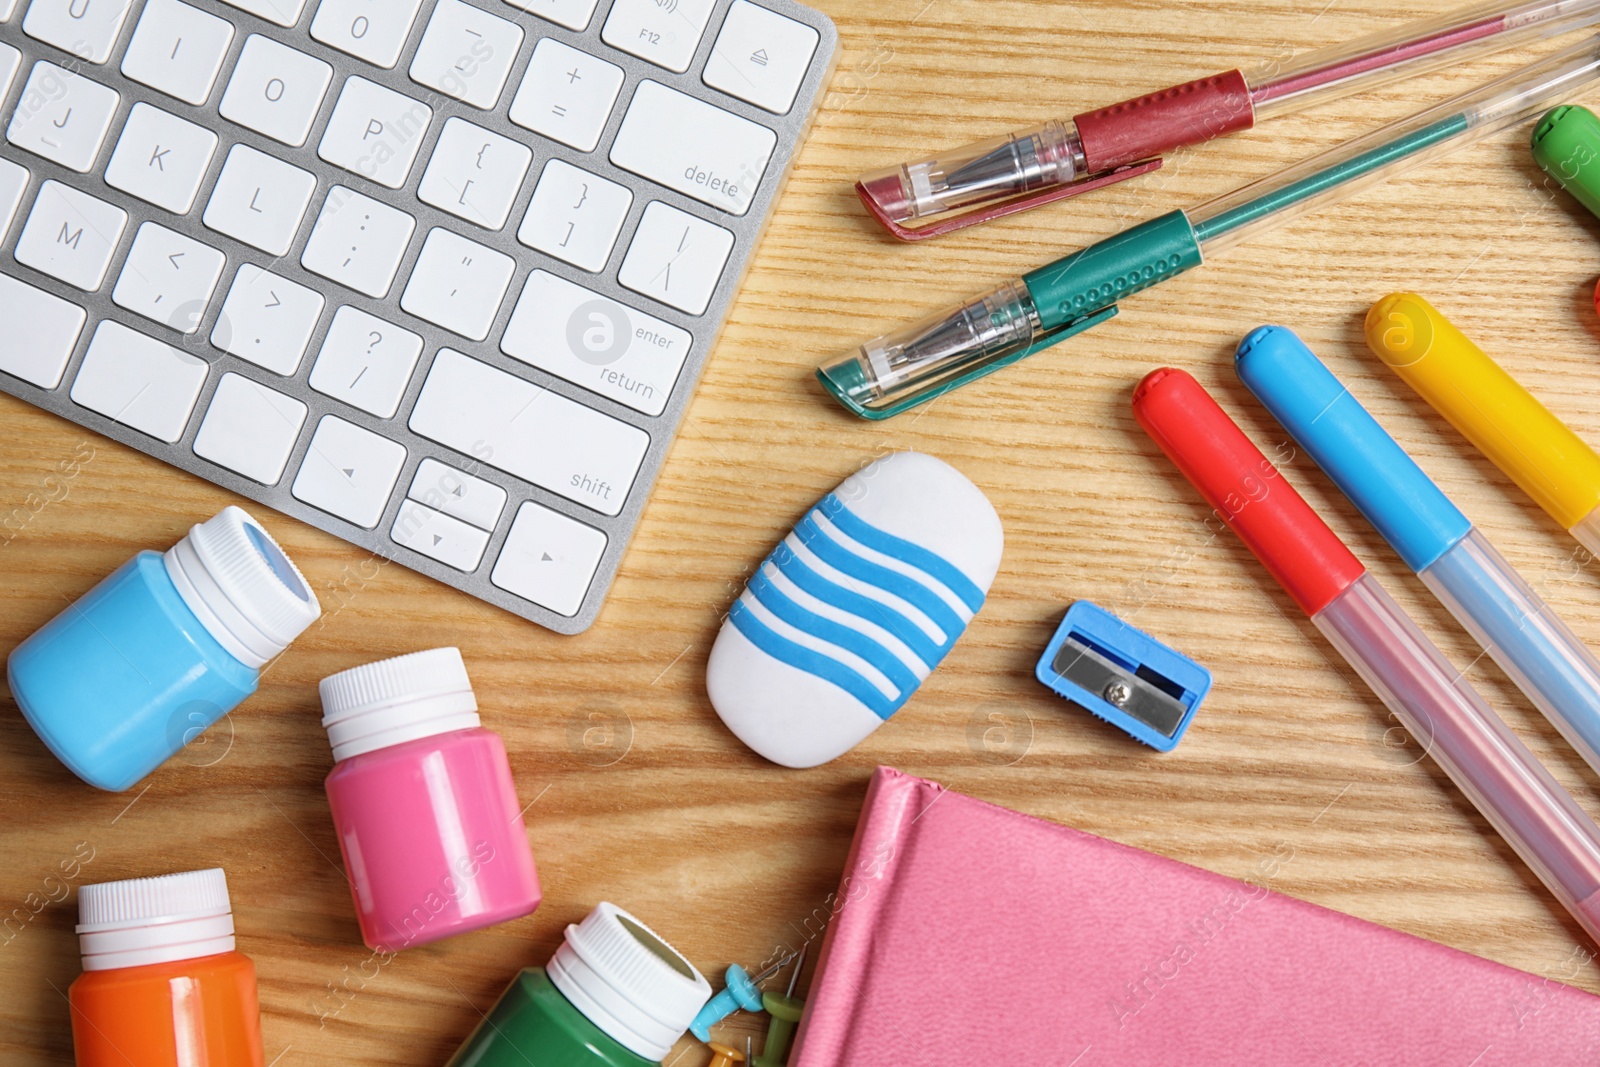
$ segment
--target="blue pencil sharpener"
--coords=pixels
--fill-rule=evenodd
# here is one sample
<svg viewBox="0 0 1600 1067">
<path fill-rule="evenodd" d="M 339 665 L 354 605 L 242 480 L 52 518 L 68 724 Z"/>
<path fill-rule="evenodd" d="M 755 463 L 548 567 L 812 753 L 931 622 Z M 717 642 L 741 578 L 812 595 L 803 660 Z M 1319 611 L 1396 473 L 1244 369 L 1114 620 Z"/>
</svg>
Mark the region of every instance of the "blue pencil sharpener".
<svg viewBox="0 0 1600 1067">
<path fill-rule="evenodd" d="M 1083 707 L 1147 745 L 1164 752 L 1175 749 L 1213 683 L 1209 670 L 1090 602 L 1074 602 L 1036 665 L 1036 678 L 1056 694 Z"/>
</svg>

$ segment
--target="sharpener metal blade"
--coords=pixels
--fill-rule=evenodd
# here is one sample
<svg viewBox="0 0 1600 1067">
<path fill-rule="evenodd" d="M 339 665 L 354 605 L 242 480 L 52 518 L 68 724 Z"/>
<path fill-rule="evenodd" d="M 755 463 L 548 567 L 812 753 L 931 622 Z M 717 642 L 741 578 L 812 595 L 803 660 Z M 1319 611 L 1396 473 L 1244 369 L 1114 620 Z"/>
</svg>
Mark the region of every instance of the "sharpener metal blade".
<svg viewBox="0 0 1600 1067">
<path fill-rule="evenodd" d="M 1057 674 L 1128 715 L 1168 737 L 1174 734 L 1188 711 L 1184 704 L 1148 681 L 1101 654 L 1075 634 L 1070 634 L 1062 644 L 1052 665 Z M 1127 688 L 1127 699 L 1119 703 L 1108 698 L 1106 693 L 1118 684 Z"/>
</svg>

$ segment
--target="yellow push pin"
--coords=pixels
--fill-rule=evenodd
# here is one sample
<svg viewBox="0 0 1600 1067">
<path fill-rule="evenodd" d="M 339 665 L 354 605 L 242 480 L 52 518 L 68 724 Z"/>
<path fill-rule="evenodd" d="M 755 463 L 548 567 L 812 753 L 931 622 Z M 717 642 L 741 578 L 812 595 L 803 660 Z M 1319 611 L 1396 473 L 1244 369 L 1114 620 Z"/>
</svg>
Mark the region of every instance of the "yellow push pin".
<svg viewBox="0 0 1600 1067">
<path fill-rule="evenodd" d="M 783 1067 L 796 1027 L 803 1013 L 804 999 L 793 994 L 805 960 L 808 943 L 800 950 L 785 994 L 763 993 L 763 1006 L 771 1017 L 767 1036 L 760 1056 L 750 1061 L 751 1067 Z"/>
<path fill-rule="evenodd" d="M 747 1055 L 734 1048 L 712 1041 L 709 1046 L 713 1053 L 713 1058 L 707 1067 L 735 1067 L 735 1065 L 747 1062 Z"/>
</svg>

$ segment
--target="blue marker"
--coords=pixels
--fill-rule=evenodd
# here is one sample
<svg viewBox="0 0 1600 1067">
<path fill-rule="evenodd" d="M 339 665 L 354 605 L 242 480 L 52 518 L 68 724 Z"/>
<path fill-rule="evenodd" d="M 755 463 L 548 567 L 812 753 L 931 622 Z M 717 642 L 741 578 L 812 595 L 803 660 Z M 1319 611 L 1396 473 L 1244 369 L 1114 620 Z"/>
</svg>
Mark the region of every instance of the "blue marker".
<svg viewBox="0 0 1600 1067">
<path fill-rule="evenodd" d="M 1238 346 L 1236 369 L 1241 379 L 1459 621 L 1598 773 L 1600 760 L 1600 663 L 1447 497 L 1290 329 L 1264 326 L 1250 333 Z"/>
</svg>

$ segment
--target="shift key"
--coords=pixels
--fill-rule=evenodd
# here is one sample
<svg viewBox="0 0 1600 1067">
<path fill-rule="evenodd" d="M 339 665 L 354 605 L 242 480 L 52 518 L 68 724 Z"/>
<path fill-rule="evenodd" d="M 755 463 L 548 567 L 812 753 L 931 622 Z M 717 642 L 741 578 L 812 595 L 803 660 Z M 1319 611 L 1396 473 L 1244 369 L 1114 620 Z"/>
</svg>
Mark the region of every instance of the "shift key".
<svg viewBox="0 0 1600 1067">
<path fill-rule="evenodd" d="M 639 85 L 616 137 L 610 155 L 612 164 L 733 215 L 747 214 L 776 144 L 776 134 L 766 127 L 648 79 Z"/>
<path fill-rule="evenodd" d="M 447 348 L 436 357 L 410 417 L 409 428 L 415 433 L 601 513 L 614 517 L 621 511 L 650 441 L 648 433 L 534 384 Z"/>
</svg>

